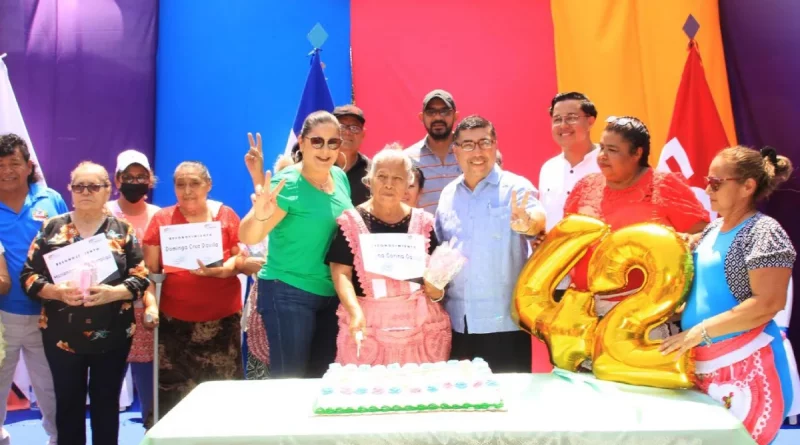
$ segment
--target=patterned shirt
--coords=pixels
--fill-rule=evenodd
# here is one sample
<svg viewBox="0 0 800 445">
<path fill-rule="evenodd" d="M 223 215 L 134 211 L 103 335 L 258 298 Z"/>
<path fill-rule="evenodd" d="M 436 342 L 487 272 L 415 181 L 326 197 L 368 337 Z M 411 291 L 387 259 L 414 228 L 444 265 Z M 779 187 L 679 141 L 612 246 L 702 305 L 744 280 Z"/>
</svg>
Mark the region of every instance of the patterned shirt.
<svg viewBox="0 0 800 445">
<path fill-rule="evenodd" d="M 444 187 L 455 179 L 462 173 L 451 147 L 450 148 L 444 162 L 427 146 L 427 136 L 420 141 L 405 150 L 406 155 L 410 157 L 412 161 L 422 172 L 425 178 L 425 185 L 419 195 L 419 206 L 430 213 L 435 214 L 442 191 Z"/>
<path fill-rule="evenodd" d="M 461 245 L 460 249 L 467 259 L 466 263 L 447 288 L 445 306 L 451 318 L 453 330 L 460 333 L 479 334 L 515 331 L 519 329 L 511 317 L 511 303 L 513 291 L 519 274 L 528 258 L 529 250 L 528 238 L 511 230 L 511 193 L 516 190 L 518 203 L 522 201 L 526 191 L 532 192 L 527 204 L 527 210 L 545 213 L 537 198 L 539 193 L 527 179 L 497 167 L 472 190 L 467 187 L 462 175 L 444 188 L 435 218 L 435 233 L 441 244 L 456 238 Z"/>
<path fill-rule="evenodd" d="M 135 331 L 133 301 L 118 301 L 98 306 L 70 306 L 61 301 L 40 299 L 39 294 L 45 285 L 54 283 L 44 259 L 44 255 L 83 240 L 72 221 L 71 213 L 67 213 L 46 221 L 31 245 L 20 277 L 24 290 L 29 297 L 43 305 L 39 323 L 44 342 L 53 344 L 65 351 L 84 354 L 101 353 L 126 346 Z M 134 300 L 142 297 L 149 285 L 148 272 L 144 264 L 142 251 L 132 225 L 108 215 L 95 233 L 105 235 L 119 272 L 103 283 L 112 286 L 122 284 L 132 293 Z"/>
</svg>

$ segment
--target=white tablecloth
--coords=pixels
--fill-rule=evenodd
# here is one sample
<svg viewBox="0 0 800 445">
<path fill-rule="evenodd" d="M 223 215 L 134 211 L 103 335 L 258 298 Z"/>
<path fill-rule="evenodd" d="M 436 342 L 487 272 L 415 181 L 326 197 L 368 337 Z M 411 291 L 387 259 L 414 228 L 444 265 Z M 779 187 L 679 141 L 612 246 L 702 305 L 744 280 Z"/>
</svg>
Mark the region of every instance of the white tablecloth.
<svg viewBox="0 0 800 445">
<path fill-rule="evenodd" d="M 713 444 L 736 445 L 753 443 L 741 423 L 726 410 L 704 395 L 693 391 L 672 391 L 616 384 L 569 373 L 548 374 L 502 374 L 497 377 L 503 389 L 508 412 L 445 412 L 322 417 L 312 415 L 312 405 L 320 384 L 319 380 L 286 380 L 213 382 L 200 385 L 148 432 L 142 443 L 147 445 L 258 444 L 454 444 L 611 444 L 618 445 Z"/>
</svg>

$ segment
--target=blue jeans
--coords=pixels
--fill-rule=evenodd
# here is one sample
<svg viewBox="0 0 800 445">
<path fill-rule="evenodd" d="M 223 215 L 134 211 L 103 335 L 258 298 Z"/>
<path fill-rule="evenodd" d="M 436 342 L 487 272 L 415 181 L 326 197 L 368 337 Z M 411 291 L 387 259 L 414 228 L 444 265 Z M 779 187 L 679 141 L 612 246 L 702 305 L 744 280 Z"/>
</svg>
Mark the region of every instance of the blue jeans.
<svg viewBox="0 0 800 445">
<path fill-rule="evenodd" d="M 152 426 L 153 404 L 154 393 L 153 382 L 153 367 L 154 363 L 152 362 L 130 362 L 129 365 L 130 366 L 135 388 L 140 402 L 141 407 L 142 421 L 147 430 Z"/>
<path fill-rule="evenodd" d="M 338 330 L 338 319 L 336 312 L 339 302 L 337 297 L 325 297 L 307 292 L 278 280 L 259 280 L 258 289 L 258 309 L 264 323 L 269 345 L 270 357 L 270 378 L 320 378 L 335 359 Z"/>
</svg>

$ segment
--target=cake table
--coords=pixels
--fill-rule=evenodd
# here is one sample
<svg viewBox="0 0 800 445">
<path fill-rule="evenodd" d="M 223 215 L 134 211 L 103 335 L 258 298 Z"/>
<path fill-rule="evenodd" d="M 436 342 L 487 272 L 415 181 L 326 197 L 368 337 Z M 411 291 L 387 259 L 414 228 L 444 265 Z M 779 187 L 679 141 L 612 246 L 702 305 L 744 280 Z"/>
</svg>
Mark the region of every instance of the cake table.
<svg viewBox="0 0 800 445">
<path fill-rule="evenodd" d="M 486 443 L 497 444 L 531 444 L 536 443 L 625 445 L 702 444 L 748 445 L 754 443 L 739 421 L 724 408 L 699 392 L 656 389 L 600 381 L 588 375 L 557 371 L 550 374 L 497 374 L 507 410 L 503 412 L 435 412 L 342 416 L 315 416 L 312 408 L 316 395 L 320 390 L 320 379 L 210 382 L 200 385 L 148 432 L 142 443 L 146 445 L 170 445 L 301 444 L 305 445 Z"/>
</svg>

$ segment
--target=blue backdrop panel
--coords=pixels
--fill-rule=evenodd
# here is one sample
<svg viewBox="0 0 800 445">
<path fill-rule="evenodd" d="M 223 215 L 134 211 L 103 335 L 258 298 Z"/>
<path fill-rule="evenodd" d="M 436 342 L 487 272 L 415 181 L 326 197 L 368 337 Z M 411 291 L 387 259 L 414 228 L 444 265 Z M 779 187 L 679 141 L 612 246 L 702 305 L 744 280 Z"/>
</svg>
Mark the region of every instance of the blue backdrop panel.
<svg viewBox="0 0 800 445">
<path fill-rule="evenodd" d="M 248 147 L 247 132 L 261 132 L 264 144 L 265 162 L 269 167 L 284 149 L 297 109 L 309 69 L 311 47 L 306 34 L 319 22 L 330 36 L 322 47 L 321 55 L 330 89 L 336 104 L 350 103 L 352 92 L 350 61 L 350 3 L 346 0 L 307 0 L 299 3 L 257 0 L 203 0 L 171 0 L 160 2 L 157 58 L 156 133 L 155 172 L 162 180 L 154 194 L 154 203 L 164 206 L 176 202 L 171 180 L 176 165 L 185 160 L 199 160 L 209 166 L 213 181 L 210 197 L 231 206 L 242 216 L 249 210 L 252 187 L 243 160 Z"/>
</svg>

